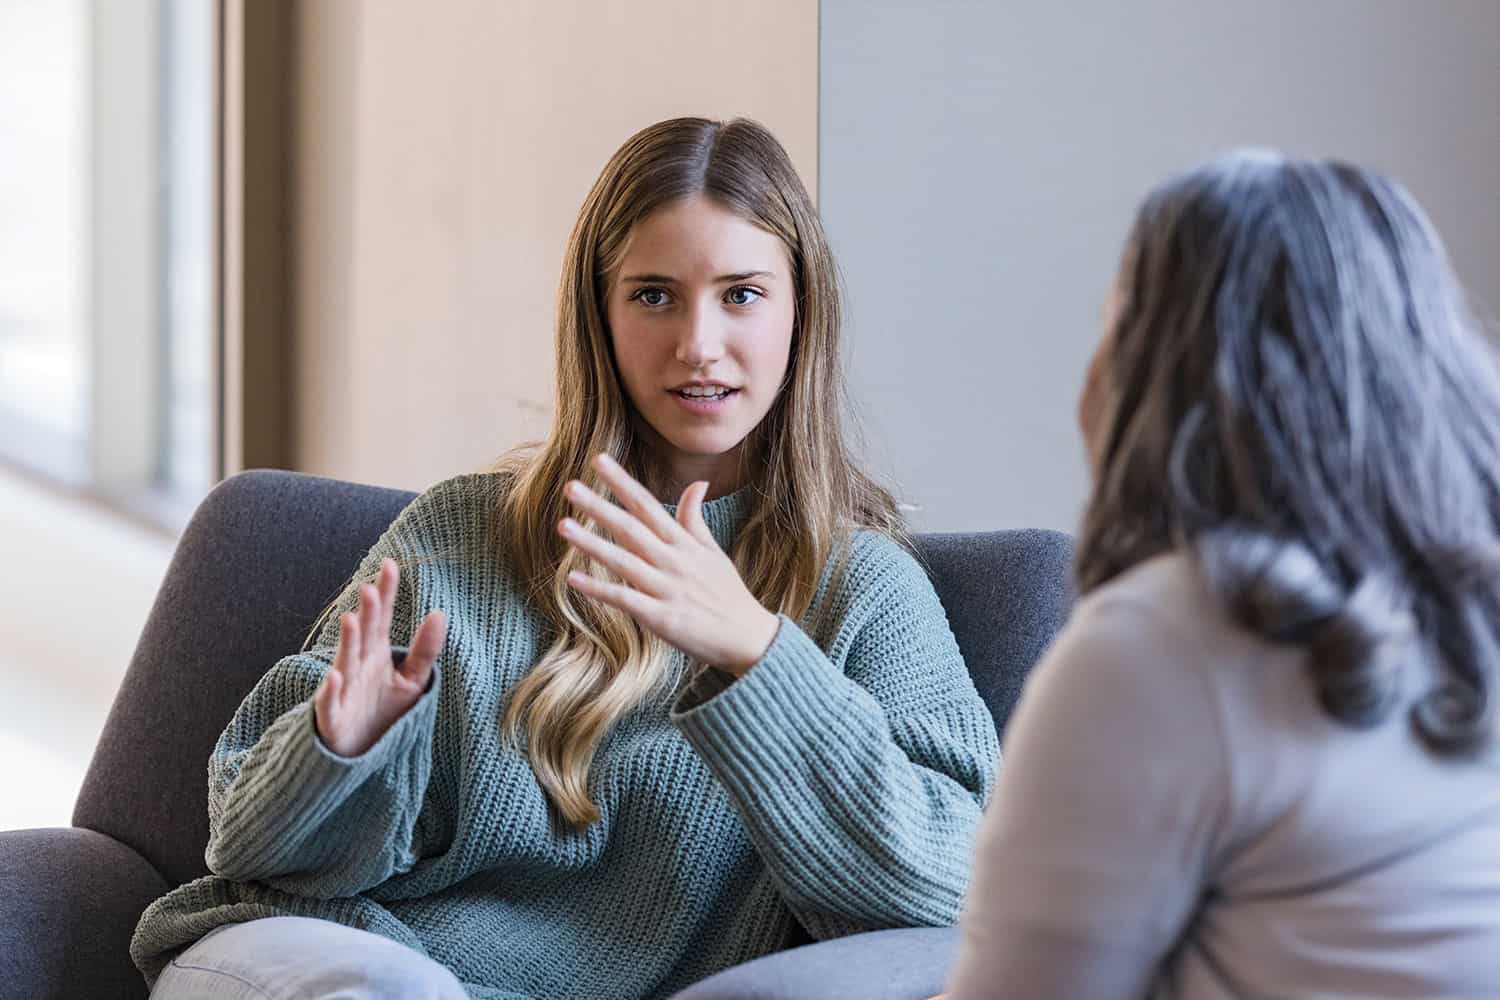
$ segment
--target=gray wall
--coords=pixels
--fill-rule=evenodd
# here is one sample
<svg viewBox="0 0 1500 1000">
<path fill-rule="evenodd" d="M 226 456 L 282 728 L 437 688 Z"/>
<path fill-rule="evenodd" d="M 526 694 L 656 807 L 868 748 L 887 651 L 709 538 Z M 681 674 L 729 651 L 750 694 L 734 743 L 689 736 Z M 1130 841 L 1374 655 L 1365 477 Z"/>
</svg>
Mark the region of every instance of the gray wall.
<svg viewBox="0 0 1500 1000">
<path fill-rule="evenodd" d="M 852 385 L 874 462 L 919 509 L 912 519 L 927 530 L 973 530 L 1020 526 L 1075 527 L 1086 492 L 1086 475 L 1073 417 L 1077 388 L 1098 334 L 1102 304 L 1134 206 L 1153 183 L 1218 151 L 1241 145 L 1273 146 L 1299 155 L 1332 156 L 1374 166 L 1403 180 L 1432 215 L 1473 295 L 1492 310 L 1500 306 L 1500 0 L 1256 0 L 1166 0 L 964 3 L 821 0 L 820 206 L 849 291 Z"/>
</svg>

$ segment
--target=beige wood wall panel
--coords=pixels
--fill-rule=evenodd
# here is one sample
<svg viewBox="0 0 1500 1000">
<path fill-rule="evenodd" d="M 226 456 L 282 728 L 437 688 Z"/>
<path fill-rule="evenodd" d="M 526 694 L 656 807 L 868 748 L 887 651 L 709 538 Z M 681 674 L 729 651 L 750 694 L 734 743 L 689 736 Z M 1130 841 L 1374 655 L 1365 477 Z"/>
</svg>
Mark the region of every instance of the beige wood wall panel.
<svg viewBox="0 0 1500 1000">
<path fill-rule="evenodd" d="M 631 133 L 657 119 L 688 114 L 755 117 L 776 131 L 811 189 L 817 176 L 817 0 L 775 0 L 756 6 L 639 0 L 633 3 L 445 2 L 332 3 L 303 0 L 297 14 L 294 137 L 295 338 L 297 345 L 296 465 L 315 473 L 418 489 L 446 475 L 486 466 L 506 448 L 544 433 L 551 413 L 553 315 L 562 252 L 578 207 L 607 156 Z"/>
<path fill-rule="evenodd" d="M 362 7 L 355 3 L 297 0 L 294 11 L 291 43 L 290 182 L 287 247 L 293 265 L 290 284 L 292 349 L 293 428 L 289 465 L 307 471 L 339 476 L 354 468 L 349 453 L 355 442 L 352 355 L 352 277 L 359 264 L 353 208 L 356 191 L 354 140 L 358 130 L 356 80 Z"/>
<path fill-rule="evenodd" d="M 287 111 L 291 5 L 289 0 L 234 0 L 225 10 L 233 20 L 225 49 L 234 52 L 234 87 L 225 109 L 232 109 L 226 124 L 226 178 L 225 340 L 235 364 L 226 365 L 226 470 L 289 465 L 294 431 L 290 414 L 295 390 L 287 374 L 292 363 L 288 287 L 292 279 L 287 232 L 289 208 Z"/>
</svg>

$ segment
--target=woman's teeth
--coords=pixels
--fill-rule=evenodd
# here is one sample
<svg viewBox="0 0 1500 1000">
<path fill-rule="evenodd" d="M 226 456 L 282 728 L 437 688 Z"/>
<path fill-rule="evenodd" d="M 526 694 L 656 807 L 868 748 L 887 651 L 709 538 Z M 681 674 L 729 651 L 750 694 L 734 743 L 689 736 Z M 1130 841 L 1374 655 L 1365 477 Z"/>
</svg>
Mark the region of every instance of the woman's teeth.
<svg viewBox="0 0 1500 1000">
<path fill-rule="evenodd" d="M 723 387 L 688 387 L 675 391 L 680 395 L 686 398 L 701 399 L 723 399 L 734 390 Z"/>
</svg>

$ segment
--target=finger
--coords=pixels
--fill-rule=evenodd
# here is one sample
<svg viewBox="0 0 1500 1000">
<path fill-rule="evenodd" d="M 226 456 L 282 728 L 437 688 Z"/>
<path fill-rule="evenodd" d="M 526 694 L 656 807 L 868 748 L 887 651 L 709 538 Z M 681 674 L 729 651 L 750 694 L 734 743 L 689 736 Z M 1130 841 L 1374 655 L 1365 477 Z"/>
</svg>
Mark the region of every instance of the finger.
<svg viewBox="0 0 1500 1000">
<path fill-rule="evenodd" d="M 566 518 L 559 525 L 559 533 L 578 549 L 613 571 L 637 589 L 659 596 L 664 593 L 667 582 L 666 576 L 653 566 L 633 553 L 585 528 L 572 518 Z"/>
<path fill-rule="evenodd" d="M 636 516 L 601 497 L 582 483 L 575 480 L 568 486 L 568 495 L 578 509 L 594 518 L 614 539 L 650 564 L 660 566 L 665 561 L 668 551 L 666 543 Z"/>
<path fill-rule="evenodd" d="M 579 571 L 568 573 L 567 581 L 570 586 L 584 594 L 623 611 L 642 624 L 650 628 L 655 620 L 659 602 L 654 598 L 627 586 L 599 579 Z"/>
<path fill-rule="evenodd" d="M 446 633 L 446 617 L 443 611 L 435 610 L 428 613 L 418 626 L 408 653 L 398 670 L 405 678 L 425 689 L 436 659 L 443 649 Z"/>
<path fill-rule="evenodd" d="M 340 633 L 332 667 L 347 674 L 351 667 L 360 662 L 362 655 L 362 636 L 356 615 L 351 612 L 345 612 L 340 615 Z"/>
<path fill-rule="evenodd" d="M 601 452 L 594 460 L 594 467 L 605 481 L 620 499 L 623 506 L 634 514 L 654 533 L 664 541 L 672 542 L 680 537 L 677 522 L 667 513 L 659 500 L 611 457 Z"/>
<path fill-rule="evenodd" d="M 367 655 L 379 643 L 379 633 L 380 603 L 379 594 L 375 586 L 369 583 L 361 585 L 359 593 L 358 621 L 362 637 L 362 652 Z"/>
<path fill-rule="evenodd" d="M 689 485 L 684 491 L 678 506 L 677 519 L 680 525 L 690 534 L 701 542 L 717 547 L 717 542 L 713 537 L 702 516 L 702 507 L 709 485 L 706 481 L 698 481 Z"/>
<path fill-rule="evenodd" d="M 341 692 L 343 688 L 343 676 L 339 670 L 330 668 L 325 674 L 313 697 L 313 707 L 315 728 L 326 737 L 329 733 L 331 728 L 335 723 L 335 716 Z"/>
<path fill-rule="evenodd" d="M 389 637 L 392 625 L 393 612 L 399 579 L 399 570 L 395 559 L 382 559 L 378 581 L 381 614 L 377 629 L 380 635 Z"/>
</svg>

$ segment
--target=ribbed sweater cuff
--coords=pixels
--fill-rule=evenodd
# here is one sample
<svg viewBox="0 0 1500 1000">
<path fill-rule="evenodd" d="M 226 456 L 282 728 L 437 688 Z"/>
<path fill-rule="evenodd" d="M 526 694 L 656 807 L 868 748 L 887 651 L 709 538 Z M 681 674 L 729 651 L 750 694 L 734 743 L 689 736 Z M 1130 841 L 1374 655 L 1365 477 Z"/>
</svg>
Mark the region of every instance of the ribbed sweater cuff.
<svg viewBox="0 0 1500 1000">
<path fill-rule="evenodd" d="M 441 674 L 435 664 L 431 685 L 421 698 L 364 753 L 356 757 L 341 756 L 328 749 L 316 733 L 311 700 L 299 704 L 274 722 L 261 741 L 277 748 L 252 775 L 242 773 L 241 780 L 250 779 L 251 786 L 235 789 L 233 817 L 226 816 L 221 829 L 234 831 L 233 842 L 218 844 L 221 863 L 254 870 L 280 871 L 282 861 L 297 854 L 306 835 L 318 829 L 334 811 L 344 807 L 367 780 L 391 766 L 401 766 L 423 745 L 430 746 L 441 688 Z M 373 802 L 371 820 L 384 822 L 388 812 L 382 803 Z M 340 817 L 343 823 L 359 823 L 364 817 L 356 813 Z"/>
<path fill-rule="evenodd" d="M 752 794 L 754 789 L 776 789 L 787 795 L 807 784 L 803 778 L 815 761 L 848 766 L 850 749 L 869 742 L 877 731 L 883 732 L 882 709 L 872 696 L 839 672 L 813 640 L 794 622 L 782 615 L 779 631 L 760 662 L 728 686 L 693 684 L 674 707 L 672 719 L 709 765 L 731 787 L 744 781 L 745 787 L 733 790 Z M 712 695 L 698 702 L 697 698 L 713 690 Z"/>
</svg>

